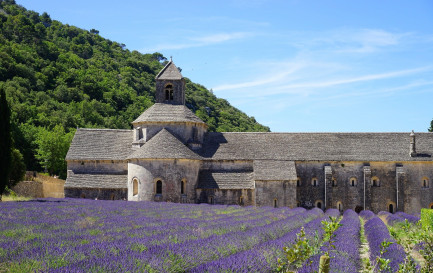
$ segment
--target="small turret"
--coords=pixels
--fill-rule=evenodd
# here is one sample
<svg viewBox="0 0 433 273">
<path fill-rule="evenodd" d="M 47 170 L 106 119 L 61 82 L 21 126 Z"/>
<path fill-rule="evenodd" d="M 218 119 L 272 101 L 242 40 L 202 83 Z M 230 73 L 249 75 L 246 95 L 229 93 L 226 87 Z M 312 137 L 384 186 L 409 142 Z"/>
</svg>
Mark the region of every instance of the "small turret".
<svg viewBox="0 0 433 273">
<path fill-rule="evenodd" d="M 411 157 L 415 157 L 417 156 L 416 147 L 415 134 L 413 130 L 412 131 L 410 135 L 410 155 Z"/>
</svg>

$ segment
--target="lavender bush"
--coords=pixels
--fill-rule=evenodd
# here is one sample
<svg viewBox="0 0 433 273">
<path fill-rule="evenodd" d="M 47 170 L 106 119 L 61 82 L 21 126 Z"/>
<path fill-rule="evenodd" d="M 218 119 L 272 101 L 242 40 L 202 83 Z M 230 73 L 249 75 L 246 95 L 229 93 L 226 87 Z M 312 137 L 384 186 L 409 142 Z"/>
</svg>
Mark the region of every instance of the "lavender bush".
<svg viewBox="0 0 433 273">
<path fill-rule="evenodd" d="M 330 272 L 358 272 L 361 266 L 360 255 L 359 257 L 360 239 L 359 235 L 360 229 L 360 221 L 357 213 L 352 210 L 346 210 L 343 215 L 343 219 L 340 221 L 341 227 L 333 234 L 335 235 L 333 244 L 335 248 L 331 248 L 326 244 L 320 249 L 320 253 L 310 258 L 302 268 L 297 273 L 303 273 L 318 271 L 320 257 L 322 253 L 329 252 L 331 257 L 330 262 Z"/>
<path fill-rule="evenodd" d="M 399 264 L 403 262 L 405 258 L 405 253 L 403 248 L 398 244 L 395 241 L 390 235 L 388 230 L 385 224 L 379 217 L 375 216 L 366 222 L 365 226 L 365 233 L 369 244 L 370 252 L 370 259 L 374 264 L 375 258 L 380 256 L 380 249 L 382 242 L 393 242 L 387 249 L 386 253 L 381 257 L 390 260 L 390 266 L 393 273 L 399 269 Z"/>
</svg>

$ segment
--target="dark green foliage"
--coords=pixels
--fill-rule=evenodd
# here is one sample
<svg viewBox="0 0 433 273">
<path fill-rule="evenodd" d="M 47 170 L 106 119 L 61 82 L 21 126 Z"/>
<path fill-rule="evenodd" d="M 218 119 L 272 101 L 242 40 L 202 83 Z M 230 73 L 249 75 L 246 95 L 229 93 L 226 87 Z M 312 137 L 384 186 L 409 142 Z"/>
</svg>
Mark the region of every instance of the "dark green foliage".
<svg viewBox="0 0 433 273">
<path fill-rule="evenodd" d="M 9 182 L 9 178 L 11 162 L 11 136 L 10 115 L 10 111 L 4 90 L 0 88 L 0 202 L 1 200 L 1 195 L 4 193 L 5 189 Z"/>
<path fill-rule="evenodd" d="M 429 132 L 433 132 L 433 119 L 430 124 L 430 127 L 428 129 Z"/>
<path fill-rule="evenodd" d="M 12 149 L 11 157 L 11 161 L 10 180 L 8 186 L 9 187 L 16 185 L 16 184 L 24 179 L 26 171 L 26 167 L 24 163 L 24 159 L 22 153 L 21 155 L 20 151 L 14 148 L 15 149 Z"/>
<path fill-rule="evenodd" d="M 125 49 L 125 45 L 102 38 L 97 30 L 86 31 L 51 19 L 47 13 L 40 14 L 27 10 L 11 1 L 0 1 L 0 88 L 4 89 L 9 99 L 11 110 L 12 135 L 17 149 L 22 152 L 27 168 L 33 170 L 41 170 L 43 161 L 40 157 L 36 158 L 41 128 L 51 133 L 58 124 L 64 129 L 64 136 L 78 127 L 125 129 L 131 128 L 130 123 L 154 103 L 155 83 L 155 76 L 163 67 L 167 60 L 161 53 L 143 54 Z M 231 106 L 226 100 L 218 99 L 204 87 L 186 79 L 186 104 L 202 119 L 209 124 L 209 131 L 269 131 L 269 128 L 259 124 L 252 118 Z M 58 174 L 59 170 L 55 167 L 52 172 Z"/>
</svg>

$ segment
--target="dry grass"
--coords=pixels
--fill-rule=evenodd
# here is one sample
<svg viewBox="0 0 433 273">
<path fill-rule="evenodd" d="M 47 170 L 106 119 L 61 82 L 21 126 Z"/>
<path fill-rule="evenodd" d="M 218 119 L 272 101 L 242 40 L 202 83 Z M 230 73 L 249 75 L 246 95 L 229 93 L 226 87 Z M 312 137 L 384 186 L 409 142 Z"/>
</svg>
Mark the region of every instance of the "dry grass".
<svg viewBox="0 0 433 273">
<path fill-rule="evenodd" d="M 17 196 L 7 195 L 3 195 L 2 197 L 2 201 L 27 201 L 33 199 L 35 198 L 27 197 Z"/>
</svg>

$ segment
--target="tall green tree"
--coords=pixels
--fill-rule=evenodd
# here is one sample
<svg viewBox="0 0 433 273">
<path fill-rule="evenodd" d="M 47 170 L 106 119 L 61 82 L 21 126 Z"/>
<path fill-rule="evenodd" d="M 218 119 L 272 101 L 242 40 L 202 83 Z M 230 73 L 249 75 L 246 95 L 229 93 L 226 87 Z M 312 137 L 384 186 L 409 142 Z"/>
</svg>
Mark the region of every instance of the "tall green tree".
<svg viewBox="0 0 433 273">
<path fill-rule="evenodd" d="M 433 119 L 430 124 L 430 128 L 428 128 L 429 133 L 430 132 L 433 132 Z"/>
<path fill-rule="evenodd" d="M 41 127 L 36 140 L 37 145 L 38 145 L 36 157 L 40 162 L 41 165 L 48 171 L 50 175 L 58 175 L 65 180 L 66 176 L 66 165 L 65 158 L 75 131 L 73 131 L 66 133 L 61 125 L 56 125 L 52 131 Z"/>
<path fill-rule="evenodd" d="M 9 178 L 11 163 L 11 143 L 12 145 L 11 136 L 11 130 L 10 117 L 11 113 L 6 97 L 5 91 L 1 87 L 0 92 L 0 202 L 5 189 L 9 182 Z"/>
</svg>

